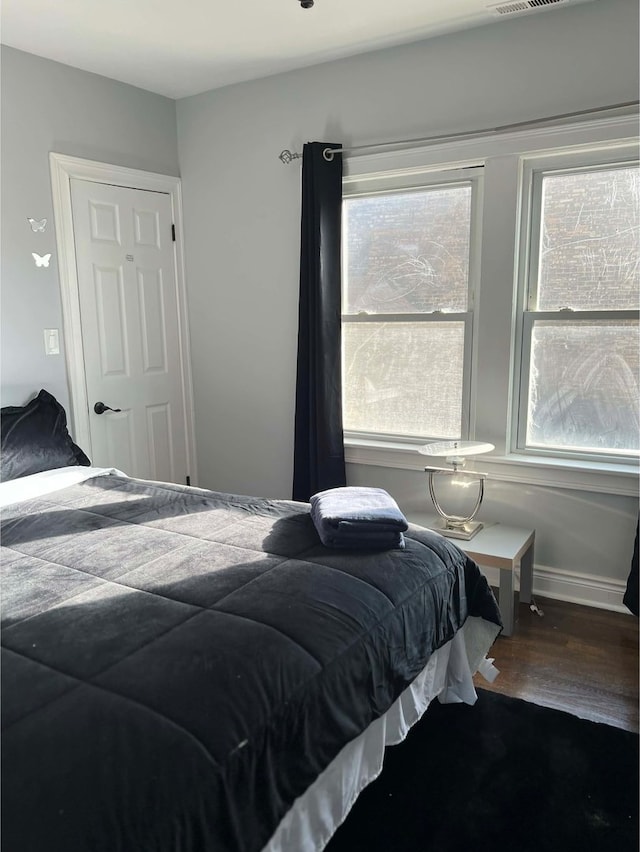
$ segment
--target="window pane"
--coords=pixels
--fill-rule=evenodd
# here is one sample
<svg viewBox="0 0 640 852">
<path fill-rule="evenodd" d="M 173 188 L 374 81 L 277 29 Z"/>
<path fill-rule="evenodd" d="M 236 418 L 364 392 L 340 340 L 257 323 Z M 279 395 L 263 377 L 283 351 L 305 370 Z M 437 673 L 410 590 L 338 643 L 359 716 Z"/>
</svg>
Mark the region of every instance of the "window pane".
<svg viewBox="0 0 640 852">
<path fill-rule="evenodd" d="M 633 321 L 556 323 L 540 321 L 535 323 L 532 334 L 531 375 L 527 437 L 527 445 L 612 453 L 637 452 L 639 447 L 638 377 L 640 365 L 638 323 Z"/>
<path fill-rule="evenodd" d="M 546 175 L 543 179 L 541 231 L 537 310 L 556 310 L 564 306 L 579 310 L 637 309 L 640 280 L 640 171 L 636 166 L 569 174 Z"/>
<path fill-rule="evenodd" d="M 461 185 L 346 199 L 343 210 L 345 229 L 343 242 L 345 257 L 344 313 L 411 313 L 444 310 L 462 312 L 467 311 L 470 237 L 471 185 Z"/>
<path fill-rule="evenodd" d="M 349 430 L 428 437 L 461 438 L 461 409 L 463 373 L 464 323 L 460 322 L 362 322 L 345 322 L 343 327 L 344 401 L 344 427 Z"/>
</svg>

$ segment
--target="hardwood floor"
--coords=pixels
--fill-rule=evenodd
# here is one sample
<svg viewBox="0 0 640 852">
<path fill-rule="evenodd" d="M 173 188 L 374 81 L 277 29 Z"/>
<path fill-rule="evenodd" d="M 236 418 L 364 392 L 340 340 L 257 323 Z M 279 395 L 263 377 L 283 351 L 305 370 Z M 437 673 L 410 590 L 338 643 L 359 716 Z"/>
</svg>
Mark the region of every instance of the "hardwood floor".
<svg viewBox="0 0 640 852">
<path fill-rule="evenodd" d="M 580 717 L 639 732 L 639 622 L 634 616 L 548 599 L 536 598 L 537 605 L 544 613 L 543 618 L 531 611 L 527 604 L 520 604 L 516 628 L 512 637 L 499 637 L 490 652 L 500 673 L 492 685 L 476 674 L 475 681 L 477 686 L 569 712 Z"/>
</svg>

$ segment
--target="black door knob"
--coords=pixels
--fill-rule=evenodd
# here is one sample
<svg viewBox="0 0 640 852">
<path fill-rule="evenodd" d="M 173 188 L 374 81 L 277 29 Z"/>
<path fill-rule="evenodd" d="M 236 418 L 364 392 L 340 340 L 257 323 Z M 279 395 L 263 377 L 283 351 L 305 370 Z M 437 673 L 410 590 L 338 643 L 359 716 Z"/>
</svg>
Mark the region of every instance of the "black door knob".
<svg viewBox="0 0 640 852">
<path fill-rule="evenodd" d="M 106 405 L 103 402 L 99 401 L 94 404 L 94 412 L 99 415 L 103 414 L 107 411 L 119 412 L 122 410 L 118 408 L 112 408 Z"/>
</svg>

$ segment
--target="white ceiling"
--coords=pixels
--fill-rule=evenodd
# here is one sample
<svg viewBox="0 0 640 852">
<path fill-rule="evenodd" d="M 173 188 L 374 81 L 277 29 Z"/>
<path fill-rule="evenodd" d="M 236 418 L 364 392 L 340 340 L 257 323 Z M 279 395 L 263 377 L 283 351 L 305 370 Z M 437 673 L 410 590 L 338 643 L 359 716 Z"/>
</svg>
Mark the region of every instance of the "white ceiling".
<svg viewBox="0 0 640 852">
<path fill-rule="evenodd" d="M 290 70 L 383 47 L 411 42 L 433 35 L 466 28 L 506 18 L 489 8 L 498 0 L 317 0 L 312 9 L 303 9 L 298 0 L 106 0 L 1 0 L 1 43 L 174 98 L 183 97 L 225 85 Z M 545 0 L 566 5 L 581 0 Z M 515 6 L 525 6 L 523 0 L 516 0 Z"/>
</svg>

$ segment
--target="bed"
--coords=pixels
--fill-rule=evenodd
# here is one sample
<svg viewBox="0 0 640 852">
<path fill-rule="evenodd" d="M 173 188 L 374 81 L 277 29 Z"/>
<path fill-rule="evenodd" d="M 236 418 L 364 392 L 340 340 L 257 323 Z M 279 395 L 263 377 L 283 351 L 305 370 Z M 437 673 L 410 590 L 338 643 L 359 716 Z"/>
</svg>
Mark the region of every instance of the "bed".
<svg viewBox="0 0 640 852">
<path fill-rule="evenodd" d="M 401 740 L 437 694 L 441 700 L 474 702 L 472 672 L 488 665 L 485 656 L 500 629 L 499 609 L 480 568 L 450 541 L 429 530 L 410 525 L 403 549 L 347 551 L 321 545 L 306 503 L 227 494 L 191 487 L 132 479 L 118 471 L 92 467 L 67 445 L 66 463 L 23 475 L 18 463 L 0 487 L 2 507 L 2 839 L 4 852 L 312 852 L 322 849 L 347 814 L 360 789 L 380 772 L 385 746 Z M 15 461 L 15 448 L 8 447 L 5 459 Z"/>
</svg>

